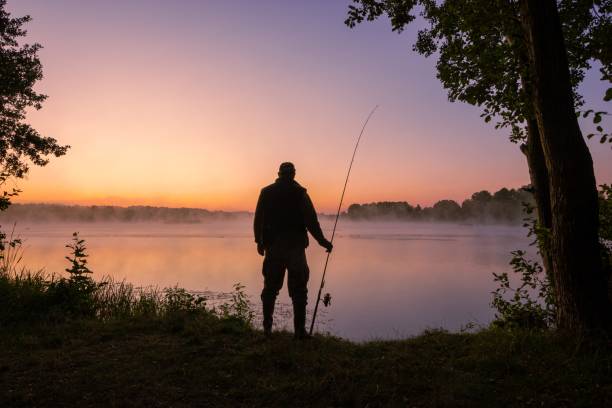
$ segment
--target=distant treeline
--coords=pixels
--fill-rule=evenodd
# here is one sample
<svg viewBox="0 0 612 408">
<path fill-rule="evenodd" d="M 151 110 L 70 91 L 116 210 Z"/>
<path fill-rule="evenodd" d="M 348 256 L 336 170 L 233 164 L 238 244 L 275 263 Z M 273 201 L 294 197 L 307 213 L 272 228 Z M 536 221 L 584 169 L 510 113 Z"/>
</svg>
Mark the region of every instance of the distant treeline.
<svg viewBox="0 0 612 408">
<path fill-rule="evenodd" d="M 414 206 L 406 202 L 378 202 L 366 204 L 352 204 L 343 215 L 352 220 L 378 220 L 382 219 L 416 221 L 463 221 L 483 223 L 518 223 L 524 218 L 523 203 L 533 203 L 532 194 L 523 189 L 511 189 L 503 188 L 493 194 L 486 191 L 477 192 L 460 204 L 452 200 L 440 200 L 431 207 Z M 215 220 L 228 220 L 253 215 L 247 212 L 212 211 L 196 208 L 176 208 L 145 206 L 131 206 L 127 207 L 111 206 L 91 206 L 48 204 L 13 204 L 5 211 L 0 213 L 0 223 L 13 222 L 151 222 L 174 223 L 197 223 Z"/>
<path fill-rule="evenodd" d="M 380 219 L 438 221 L 465 221 L 483 223 L 513 223 L 520 222 L 525 216 L 523 212 L 523 203 L 534 204 L 533 195 L 526 188 L 514 189 L 503 188 L 492 194 L 487 191 L 482 191 L 472 194 L 471 198 L 463 201 L 461 205 L 453 200 L 442 200 L 437 202 L 431 207 L 414 206 L 406 202 L 380 202 L 365 204 L 351 204 L 346 213 L 349 219 L 360 220 Z"/>
<path fill-rule="evenodd" d="M 90 206 L 47 204 L 13 204 L 4 212 L 0 213 L 1 222 L 14 221 L 25 222 L 29 221 L 34 222 L 96 222 L 100 221 L 109 222 L 152 222 L 175 223 L 199 223 L 204 221 L 232 219 L 249 214 L 245 212 L 235 212 L 213 211 L 195 208 L 177 208 L 142 206 L 119 207 L 115 206 Z"/>
</svg>

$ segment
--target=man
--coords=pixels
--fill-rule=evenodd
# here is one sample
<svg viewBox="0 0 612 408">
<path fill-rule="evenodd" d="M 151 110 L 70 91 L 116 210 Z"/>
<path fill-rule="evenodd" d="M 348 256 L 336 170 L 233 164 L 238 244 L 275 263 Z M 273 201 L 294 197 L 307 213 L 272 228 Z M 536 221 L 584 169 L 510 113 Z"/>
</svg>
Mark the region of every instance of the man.
<svg viewBox="0 0 612 408">
<path fill-rule="evenodd" d="M 280 165 L 278 177 L 274 183 L 262 189 L 257 204 L 254 222 L 254 233 L 259 255 L 265 256 L 263 264 L 264 287 L 261 296 L 263 307 L 263 321 L 264 333 L 269 336 L 272 329 L 274 309 L 276 298 L 283 284 L 285 269 L 288 273 L 287 286 L 293 304 L 294 322 L 294 336 L 298 339 L 303 339 L 308 337 L 305 327 L 307 296 L 307 283 L 310 276 L 304 249 L 309 245 L 307 231 L 330 253 L 333 246 L 324 236 L 318 221 L 316 211 L 305 189 L 294 180 L 295 168 L 292 163 L 286 162 Z"/>
</svg>

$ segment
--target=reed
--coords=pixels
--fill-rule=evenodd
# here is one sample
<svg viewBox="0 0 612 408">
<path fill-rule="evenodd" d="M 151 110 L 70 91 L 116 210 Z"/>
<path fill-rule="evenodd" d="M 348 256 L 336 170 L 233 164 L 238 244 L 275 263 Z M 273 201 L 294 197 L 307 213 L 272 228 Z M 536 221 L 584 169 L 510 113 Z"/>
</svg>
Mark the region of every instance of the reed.
<svg viewBox="0 0 612 408">
<path fill-rule="evenodd" d="M 23 257 L 23 248 L 20 241 L 14 241 L 11 237 L 10 242 L 17 242 L 13 245 L 4 245 L 0 253 L 0 326 L 27 324 L 38 322 L 54 322 L 85 318 L 95 319 L 104 322 L 115 320 L 123 320 L 147 318 L 152 319 L 173 319 L 179 321 L 188 315 L 206 315 L 221 319 L 232 319 L 250 327 L 254 317 L 252 306 L 241 284 L 234 285 L 234 290 L 221 300 L 215 298 L 209 307 L 206 295 L 191 292 L 177 286 L 163 289 L 156 286 L 137 287 L 124 280 L 117 281 L 109 275 L 97 280 L 83 274 L 73 275 L 71 269 L 67 269 L 69 277 L 47 272 L 43 270 L 31 271 L 20 264 Z M 80 258 L 72 253 L 73 257 L 67 257 L 73 265 L 84 265 L 83 260 L 87 256 L 84 251 L 84 240 L 79 240 L 77 235 L 76 241 L 83 244 Z"/>
</svg>

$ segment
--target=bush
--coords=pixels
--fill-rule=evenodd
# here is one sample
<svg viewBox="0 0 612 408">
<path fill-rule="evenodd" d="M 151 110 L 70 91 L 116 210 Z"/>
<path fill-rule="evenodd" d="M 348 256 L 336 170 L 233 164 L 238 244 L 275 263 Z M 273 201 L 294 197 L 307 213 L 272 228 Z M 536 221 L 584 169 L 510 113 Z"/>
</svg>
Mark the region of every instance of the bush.
<svg viewBox="0 0 612 408">
<path fill-rule="evenodd" d="M 511 286 L 510 278 L 507 272 L 499 274 L 493 273 L 495 282 L 499 282 L 499 286 L 493 293 L 492 307 L 496 310 L 495 320 L 492 324 L 497 327 L 514 328 L 545 329 L 554 325 L 555 311 L 552 287 L 541 266 L 537 261 L 527 259 L 523 250 L 512 251 L 513 256 L 510 262 L 514 273 L 520 275 L 520 283 L 516 288 Z M 509 293 L 510 297 L 506 298 Z"/>
<path fill-rule="evenodd" d="M 492 323 L 493 327 L 536 329 L 544 329 L 552 327 L 555 323 L 556 311 L 553 287 L 544 269 L 538 261 L 527 258 L 525 250 L 516 250 L 511 252 L 512 257 L 510 263 L 513 273 L 518 276 L 519 282 L 516 288 L 512 286 L 510 276 L 506 272 L 499 274 L 493 273 L 494 281 L 500 285 L 494 290 L 491 305 L 496 311 L 495 318 Z M 539 248 L 538 253 L 547 246 L 549 231 L 545 228 L 541 227 L 533 215 L 534 207 L 528 203 L 523 203 L 524 211 L 526 215 L 523 226 L 528 230 L 527 237 L 534 237 L 534 241 L 530 244 Z"/>
<path fill-rule="evenodd" d="M 0 325 L 4 325 L 30 321 L 36 319 L 46 313 L 50 308 L 49 296 L 47 296 L 48 280 L 46 276 L 41 272 L 32 273 L 27 271 L 23 271 L 11 274 L 7 273 L 3 270 L 0 273 Z"/>
<path fill-rule="evenodd" d="M 206 311 L 206 298 L 202 296 L 192 294 L 186 291 L 185 289 L 174 286 L 176 287 L 164 289 L 164 294 L 163 301 L 164 311 L 166 314 L 187 313 L 195 313 L 199 311 Z"/>
<path fill-rule="evenodd" d="M 231 319 L 239 321 L 248 326 L 251 326 L 255 315 L 252 309 L 252 306 L 247 294 L 244 290 L 245 286 L 240 283 L 233 284 L 233 290 L 230 297 L 230 301 L 221 304 L 216 312 L 219 317 L 223 319 Z"/>
<path fill-rule="evenodd" d="M 70 249 L 70 254 L 66 258 L 71 266 L 65 270 L 69 277 L 63 277 L 41 271 L 33 272 L 18 267 L 22 257 L 21 241 L 17 240 L 4 241 L 0 254 L 0 325 L 10 325 L 40 321 L 58 321 L 74 318 L 95 318 L 103 321 L 134 318 L 162 318 L 177 322 L 180 326 L 187 316 L 205 315 L 211 317 L 236 321 L 248 326 L 252 324 L 254 313 L 243 285 L 235 284 L 229 300 L 215 308 L 207 309 L 206 298 L 178 287 L 166 288 L 160 291 L 156 287 L 138 288 L 124 281 L 116 282 L 110 277 L 105 277 L 97 282 L 93 280 L 87 262 L 88 255 L 85 240 L 79 238 L 78 233 L 74 233 L 72 240 L 66 247 Z"/>
</svg>

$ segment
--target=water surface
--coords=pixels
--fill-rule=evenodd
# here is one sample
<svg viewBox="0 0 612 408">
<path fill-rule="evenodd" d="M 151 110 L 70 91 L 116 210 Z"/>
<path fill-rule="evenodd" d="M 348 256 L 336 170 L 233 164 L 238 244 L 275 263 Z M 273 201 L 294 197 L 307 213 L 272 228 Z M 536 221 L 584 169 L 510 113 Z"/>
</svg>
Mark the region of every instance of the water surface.
<svg viewBox="0 0 612 408">
<path fill-rule="evenodd" d="M 341 220 L 335 241 L 335 248 L 330 262 L 325 291 L 332 294 L 332 306 L 326 309 L 321 330 L 356 340 L 402 337 L 418 333 L 427 328 L 443 327 L 450 330 L 457 330 L 468 323 L 486 324 L 494 317 L 489 305 L 494 286 L 491 272 L 508 271 L 509 251 L 529 246 L 521 227 L 445 224 L 435 223 L 351 222 Z M 70 240 L 72 232 L 79 231 L 88 244 L 90 267 L 96 276 L 108 275 L 131 282 L 138 286 L 154 285 L 164 287 L 178 285 L 194 291 L 228 292 L 236 282 L 241 282 L 258 305 L 262 283 L 261 268 L 262 258 L 257 254 L 251 231 L 251 220 L 240 220 L 194 224 L 88 223 L 18 224 L 16 231 L 25 239 L 24 263 L 31 268 L 60 272 L 67 267 L 65 244 Z M 325 253 L 316 243 L 306 250 L 311 271 L 310 298 L 313 305 L 321 276 Z M 290 303 L 284 286 L 279 302 Z M 332 224 L 324 221 L 323 225 L 328 235 Z"/>
</svg>

